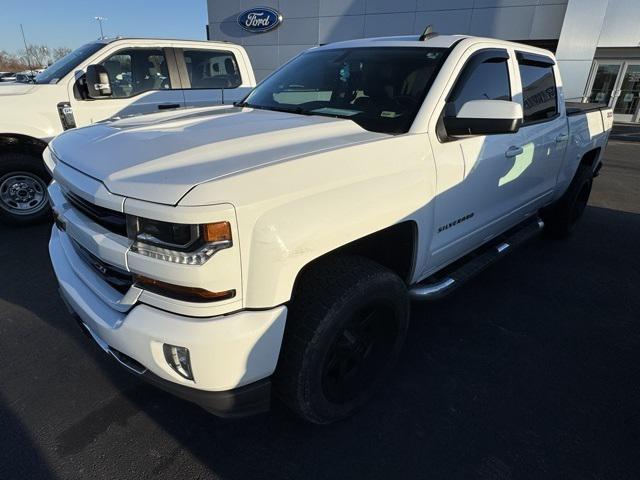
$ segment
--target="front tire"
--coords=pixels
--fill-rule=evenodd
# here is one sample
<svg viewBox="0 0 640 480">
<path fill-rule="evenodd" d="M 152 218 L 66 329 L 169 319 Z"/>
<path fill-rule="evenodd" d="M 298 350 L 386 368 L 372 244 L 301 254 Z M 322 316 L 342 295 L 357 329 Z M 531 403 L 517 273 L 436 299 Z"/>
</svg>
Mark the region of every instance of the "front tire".
<svg viewBox="0 0 640 480">
<path fill-rule="evenodd" d="M 42 159 L 36 156 L 22 153 L 7 153 L 0 156 L 0 221 L 10 224 L 24 226 L 43 222 L 50 218 L 50 211 L 47 191 L 47 187 L 50 177 L 44 166 Z"/>
<path fill-rule="evenodd" d="M 365 258 L 353 256 L 343 256 L 320 262 L 304 272 L 291 301 L 282 349 L 274 381 L 276 392 L 287 405 L 306 421 L 318 424 L 328 424 L 347 417 L 364 404 L 381 384 L 396 361 L 403 345 L 409 321 L 409 301 L 405 284 L 395 273 Z"/>
</svg>

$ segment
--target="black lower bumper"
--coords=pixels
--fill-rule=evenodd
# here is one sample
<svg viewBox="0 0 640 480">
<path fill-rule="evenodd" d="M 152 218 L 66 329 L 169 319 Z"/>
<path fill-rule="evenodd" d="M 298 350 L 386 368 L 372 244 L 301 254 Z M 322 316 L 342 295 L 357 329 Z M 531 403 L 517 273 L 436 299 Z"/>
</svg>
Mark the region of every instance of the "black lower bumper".
<svg viewBox="0 0 640 480">
<path fill-rule="evenodd" d="M 185 400 L 195 403 L 212 414 L 222 417 L 242 417 L 265 412 L 270 409 L 271 393 L 271 379 L 266 378 L 250 384 L 230 390 L 215 392 L 199 390 L 174 383 L 161 378 L 147 370 L 139 377 L 155 386 Z"/>
<path fill-rule="evenodd" d="M 195 403 L 207 411 L 217 416 L 229 418 L 247 416 L 265 412 L 270 409 L 271 397 L 271 382 L 269 377 L 250 384 L 227 391 L 205 391 L 174 383 L 158 376 L 146 369 L 138 371 L 129 367 L 111 351 L 110 357 L 117 363 L 130 372 L 149 383 L 182 399 Z M 67 305 L 70 312 L 77 322 L 83 332 L 95 344 L 97 343 L 78 315 Z"/>
</svg>

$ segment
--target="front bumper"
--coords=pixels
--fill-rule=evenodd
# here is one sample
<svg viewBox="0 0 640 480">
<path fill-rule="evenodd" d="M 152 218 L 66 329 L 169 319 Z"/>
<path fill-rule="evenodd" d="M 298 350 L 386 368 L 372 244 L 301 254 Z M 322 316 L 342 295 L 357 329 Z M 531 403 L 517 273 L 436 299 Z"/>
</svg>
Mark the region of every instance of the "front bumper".
<svg viewBox="0 0 640 480">
<path fill-rule="evenodd" d="M 268 378 L 275 370 L 283 335 L 287 310 L 284 306 L 262 311 L 242 311 L 237 313 L 206 318 L 181 316 L 136 302 L 128 311 L 114 308 L 99 295 L 99 278 L 94 278 L 85 271 L 83 261 L 75 252 L 66 233 L 54 226 L 49 245 L 51 261 L 60 286 L 60 291 L 65 301 L 97 343 L 123 365 L 143 378 L 183 398 L 194 401 L 213 413 L 227 416 L 258 411 L 268 407 L 263 398 L 269 395 Z M 189 348 L 194 381 L 187 380 L 176 373 L 165 360 L 163 350 L 164 343 Z"/>
</svg>

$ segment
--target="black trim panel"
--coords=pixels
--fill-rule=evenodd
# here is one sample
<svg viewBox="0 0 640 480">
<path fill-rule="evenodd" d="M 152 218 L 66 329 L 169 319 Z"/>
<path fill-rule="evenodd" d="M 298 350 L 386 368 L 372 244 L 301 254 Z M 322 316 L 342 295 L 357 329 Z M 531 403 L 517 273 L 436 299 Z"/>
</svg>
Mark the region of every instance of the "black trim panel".
<svg viewBox="0 0 640 480">
<path fill-rule="evenodd" d="M 608 108 L 607 104 L 597 103 L 568 102 L 565 102 L 566 112 L 567 116 L 571 116 L 594 111 L 599 111 Z"/>
<path fill-rule="evenodd" d="M 157 387 L 182 399 L 195 403 L 207 411 L 217 416 L 230 418 L 247 416 L 265 412 L 270 409 L 271 399 L 271 381 L 269 377 L 250 384 L 230 390 L 214 392 L 200 390 L 177 384 L 161 378 L 148 370 L 139 377 Z"/>
<path fill-rule="evenodd" d="M 491 135 L 492 134 L 505 134 L 516 133 L 522 124 L 522 119 L 503 119 L 481 118 L 469 118 L 443 117 L 443 123 L 449 136 Z"/>
<path fill-rule="evenodd" d="M 124 213 L 102 207 L 91 203 L 72 192 L 68 191 L 63 193 L 64 197 L 68 200 L 70 204 L 83 214 L 96 223 L 102 226 L 112 232 L 125 237 L 127 236 L 126 223 L 126 216 Z"/>
</svg>

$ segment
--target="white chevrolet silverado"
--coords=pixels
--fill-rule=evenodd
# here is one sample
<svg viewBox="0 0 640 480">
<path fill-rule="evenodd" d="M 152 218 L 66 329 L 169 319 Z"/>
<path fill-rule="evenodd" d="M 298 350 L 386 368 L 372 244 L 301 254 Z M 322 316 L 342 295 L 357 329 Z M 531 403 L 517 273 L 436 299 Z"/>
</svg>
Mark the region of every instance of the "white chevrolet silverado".
<svg viewBox="0 0 640 480">
<path fill-rule="evenodd" d="M 84 126 L 112 117 L 121 117 L 183 107 L 197 107 L 234 102 L 244 97 L 256 83 L 247 52 L 240 46 L 219 42 L 119 38 L 102 40 L 87 44 L 72 52 L 36 76 L 33 83 L 0 84 L 0 221 L 21 225 L 39 222 L 49 216 L 46 188 L 50 178 L 42 163 L 42 152 L 53 137 L 67 129 Z"/>
<path fill-rule="evenodd" d="M 277 70 L 236 105 L 143 115 L 68 131 L 56 138 L 43 154 L 54 181 L 48 186 L 56 220 L 48 249 L 63 297 L 85 331 L 111 356 L 134 373 L 219 415 L 240 415 L 267 410 L 272 392 L 307 421 L 324 424 L 346 417 L 363 404 L 385 379 L 398 356 L 408 328 L 410 299 L 438 299 L 544 228 L 552 236 L 566 236 L 584 211 L 612 124 L 612 111 L 597 105 L 565 103 L 559 70 L 551 53 L 525 45 L 483 38 L 431 35 L 381 38 L 342 42 L 311 49 Z"/>
</svg>

